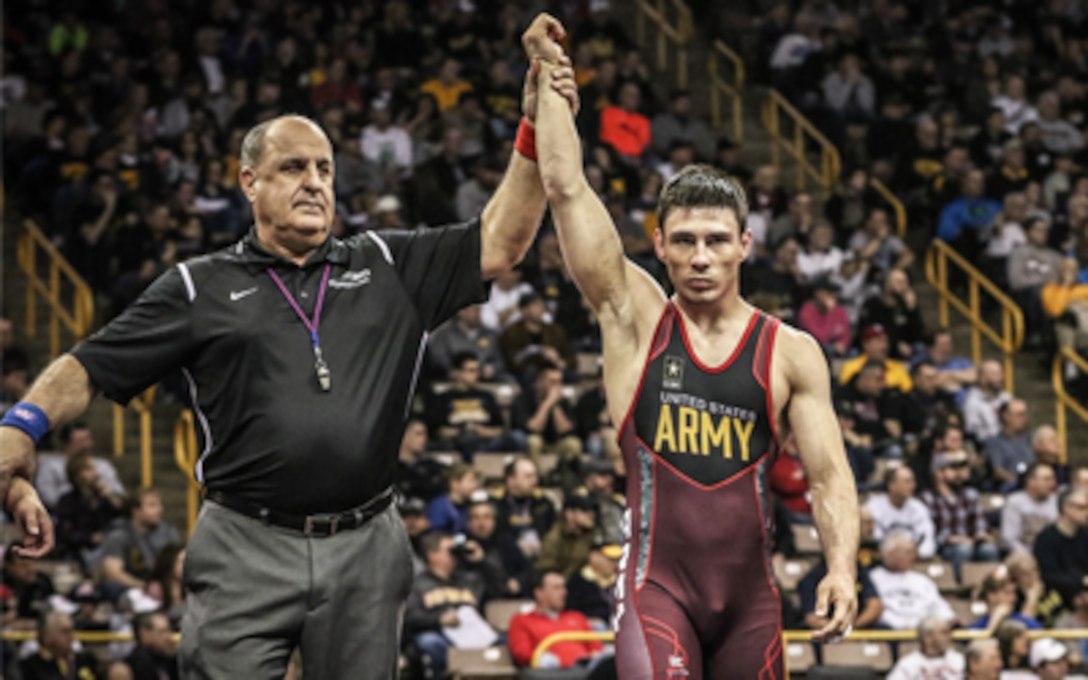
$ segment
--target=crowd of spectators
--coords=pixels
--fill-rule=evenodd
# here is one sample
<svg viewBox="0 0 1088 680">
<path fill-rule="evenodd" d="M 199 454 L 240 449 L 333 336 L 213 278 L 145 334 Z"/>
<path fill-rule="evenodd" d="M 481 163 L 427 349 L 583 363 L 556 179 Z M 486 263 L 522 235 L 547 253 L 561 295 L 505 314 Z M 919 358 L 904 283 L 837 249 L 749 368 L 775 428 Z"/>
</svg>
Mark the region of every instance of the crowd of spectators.
<svg viewBox="0 0 1088 680">
<path fill-rule="evenodd" d="M 531 12 L 546 7 L 572 28 L 569 48 L 577 70 L 587 177 L 614 219 L 628 257 L 662 279 L 652 241 L 660 185 L 690 161 L 712 163 L 749 189 L 752 251 L 742 270 L 742 292 L 754 303 L 813 334 L 835 368 L 835 407 L 863 503 L 860 627 L 916 628 L 923 643 L 895 677 L 912 678 L 941 664 L 968 670 L 991 663 L 1033 668 L 1086 658 L 1084 645 L 1027 647 L 1014 625 L 1082 626 L 1088 620 L 1087 475 L 1063 465 L 1053 427 L 1029 428 L 1028 403 L 1004 391 L 1004 366 L 959 357 L 949 330 L 926 326 L 914 286 L 916 253 L 897 235 L 890 209 L 869 185 L 881 178 L 908 206 L 911 229 L 946 240 L 1008 290 L 1023 308 L 1033 342 L 1088 349 L 1088 182 L 1082 181 L 1085 78 L 1076 2 L 975 4 L 930 17 L 927 3 L 872 2 L 857 14 L 820 0 L 753 8 L 756 74 L 780 88 L 840 146 L 849 169 L 827 200 L 785 188 L 774 165 L 746 167 L 742 141 L 719 137 L 694 110 L 691 93 L 655 82 L 608 0 L 542 3 L 453 0 L 305 4 L 283 0 L 56 4 L 44 1 L 5 7 L 4 72 L 0 87 L 5 132 L 4 179 L 12 209 L 35 220 L 86 279 L 105 308 L 116 314 L 169 266 L 236 241 L 249 229 L 248 207 L 237 186 L 241 137 L 251 125 L 291 110 L 312 116 L 327 131 L 335 152 L 338 238 L 375 228 L 424 228 L 476 216 L 501 179 L 520 114 L 520 79 L 526 68 L 517 37 Z M 546 226 L 524 265 L 493 282 L 487 302 L 465 309 L 431 336 L 419 397 L 399 452 L 400 509 L 415 549 L 416 580 L 405 616 L 405 655 L 416 674 L 440 678 L 451 646 L 506 643 L 520 666 L 542 636 L 559 629 L 602 630 L 610 619 L 622 533 L 623 468 L 601 386 L 597 327 L 565 269 L 555 234 Z M 114 646 L 98 670 L 109 677 L 156 677 L 170 667 L 171 637 L 183 612 L 181 535 L 162 520 L 162 500 L 154 489 L 125 489 L 83 423 L 60 430 L 40 459 L 37 486 L 58 523 L 58 570 L 50 578 L 8 549 L 4 561 L 4 623 L 38 630 L 38 642 L 8 653 L 31 679 L 39 667 L 97 662 L 71 652 L 71 630 L 132 630 L 138 644 Z M 770 475 L 779 497 L 775 567 L 797 556 L 792 533 L 812 523 L 807 484 L 794 444 L 786 440 Z M 976 595 L 985 616 L 955 612 L 925 568 L 939 559 L 963 583 L 968 565 L 991 563 Z M 31 363 L 6 318 L 0 324 L 4 355 L 1 409 L 19 400 L 31 378 Z M 825 565 L 805 563 L 811 570 L 786 597 L 787 626 L 819 627 L 814 590 Z M 554 648 L 547 665 L 601 667 L 608 651 L 574 643 Z M 946 637 L 951 624 L 987 629 L 1002 645 L 974 644 L 960 657 Z M 485 618 L 488 602 L 532 601 L 503 631 Z M 478 462 L 497 452 L 504 456 L 498 473 Z"/>
</svg>

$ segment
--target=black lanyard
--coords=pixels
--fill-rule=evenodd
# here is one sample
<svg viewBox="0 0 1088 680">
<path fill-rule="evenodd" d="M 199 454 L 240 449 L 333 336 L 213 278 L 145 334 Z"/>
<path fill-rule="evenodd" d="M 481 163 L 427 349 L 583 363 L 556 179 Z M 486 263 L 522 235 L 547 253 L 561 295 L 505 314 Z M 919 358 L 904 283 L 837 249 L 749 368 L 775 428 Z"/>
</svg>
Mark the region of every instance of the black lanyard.
<svg viewBox="0 0 1088 680">
<path fill-rule="evenodd" d="M 331 374 L 327 364 L 322 355 L 318 331 L 323 304 L 327 289 L 327 285 L 330 272 L 330 265 L 325 264 L 312 320 L 306 316 L 297 302 L 281 279 L 271 267 L 266 270 L 281 292 L 310 333 L 315 360 L 315 371 L 320 385 L 323 390 L 327 392 L 331 389 Z"/>
</svg>

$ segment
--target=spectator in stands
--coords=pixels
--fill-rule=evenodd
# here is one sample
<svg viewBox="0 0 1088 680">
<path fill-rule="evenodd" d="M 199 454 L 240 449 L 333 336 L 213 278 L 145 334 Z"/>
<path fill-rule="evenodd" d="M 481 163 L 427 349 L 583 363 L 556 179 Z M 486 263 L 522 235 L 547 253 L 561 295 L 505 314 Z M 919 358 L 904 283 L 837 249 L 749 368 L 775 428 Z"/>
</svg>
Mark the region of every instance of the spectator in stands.
<svg viewBox="0 0 1088 680">
<path fill-rule="evenodd" d="M 24 366 L 29 366 L 29 356 L 24 348 L 17 343 L 15 337 L 14 326 L 11 320 L 3 316 L 0 316 L 0 354 L 5 365 L 12 361 Z"/>
<path fill-rule="evenodd" d="M 67 464 L 70 459 L 81 454 L 91 455 L 102 484 L 114 494 L 121 495 L 125 493 L 115 467 L 108 459 L 95 455 L 95 444 L 93 434 L 89 426 L 81 421 L 75 421 L 59 428 L 56 435 L 59 453 L 43 453 L 38 456 L 38 467 L 35 479 L 35 487 L 47 508 L 55 509 L 61 497 L 73 488 L 67 477 Z"/>
<path fill-rule="evenodd" d="M 462 64 L 454 57 L 446 57 L 441 64 L 437 77 L 427 81 L 420 87 L 420 91 L 434 98 L 440 112 L 445 112 L 454 108 L 462 94 L 472 90 L 472 84 L 461 77 Z"/>
<path fill-rule="evenodd" d="M 812 195 L 800 191 L 789 198 L 787 212 L 777 217 L 772 221 L 766 237 L 767 243 L 772 244 L 780 243 L 784 238 L 792 237 L 801 245 L 807 244 L 812 230 L 815 224 L 815 218 L 812 205 Z"/>
<path fill-rule="evenodd" d="M 936 553 L 936 546 L 934 523 L 927 507 L 922 501 L 914 497 L 916 484 L 914 474 L 908 466 L 896 465 L 888 468 L 884 478 L 886 493 L 872 495 L 865 504 L 872 513 L 875 522 L 874 537 L 879 542 L 894 531 L 902 531 L 912 535 L 919 558 L 928 559 Z"/>
<path fill-rule="evenodd" d="M 802 304 L 798 316 L 798 326 L 812 335 L 820 344 L 829 358 L 837 358 L 845 356 L 852 342 L 853 334 L 847 310 L 839 304 L 837 299 L 842 287 L 830 277 L 818 277 L 812 284 L 813 294 L 811 299 Z"/>
<path fill-rule="evenodd" d="M 437 433 L 437 439 L 441 448 L 458 450 L 467 461 L 471 461 L 474 454 L 479 451 L 524 451 L 525 441 L 522 433 L 506 430 L 501 410 L 493 393 L 479 387 L 480 373 L 480 361 L 473 352 L 464 352 L 453 357 L 450 375 L 452 386 L 428 400 L 427 414 L 431 430 Z"/>
<path fill-rule="evenodd" d="M 74 625 L 70 615 L 59 611 L 48 611 L 38 617 L 37 638 L 39 647 L 34 654 L 22 660 L 20 667 L 22 680 L 53 680 L 57 678 L 96 678 L 99 671 L 97 659 L 88 652 L 76 652 L 73 647 L 74 641 Z"/>
<path fill-rule="evenodd" d="M 145 590 L 149 597 L 160 603 L 160 610 L 165 614 L 174 630 L 180 630 L 181 621 L 185 611 L 185 593 L 182 579 L 185 554 L 185 548 L 180 545 L 169 545 L 161 551 L 152 570 L 151 577 Z"/>
<path fill-rule="evenodd" d="M 57 523 L 56 532 L 58 549 L 72 558 L 81 560 L 86 568 L 96 568 L 102 559 L 101 546 L 107 530 L 114 519 L 119 516 L 125 500 L 106 485 L 100 476 L 90 455 L 83 453 L 68 459 L 67 474 L 72 490 L 63 495 L 57 505 L 56 515 Z"/>
<path fill-rule="evenodd" d="M 1040 94 L 1037 101 L 1039 117 L 1037 123 L 1041 130 L 1043 142 L 1047 150 L 1054 154 L 1063 155 L 1075 153 L 1085 146 L 1082 133 L 1072 124 L 1061 117 L 1061 102 L 1059 94 L 1055 91 L 1051 90 Z"/>
<path fill-rule="evenodd" d="M 523 390 L 511 407 L 511 428 L 527 433 L 527 446 L 530 457 L 538 461 L 540 454 L 546 451 L 553 451 L 559 454 L 562 466 L 581 457 L 581 443 L 574 427 L 573 409 L 562 393 L 562 370 L 554 365 L 544 367 L 537 375 L 531 389 Z"/>
<path fill-rule="evenodd" d="M 1014 398 L 999 407 L 998 413 L 1001 424 L 1001 432 L 983 442 L 986 457 L 991 466 L 993 477 L 1005 492 L 1014 489 L 1018 478 L 1035 459 L 1031 448 L 1028 424 L 1028 407 L 1025 400 Z"/>
<path fill-rule="evenodd" d="M 610 462 L 618 469 L 622 470 L 622 458 L 617 441 L 617 434 L 608 409 L 604 393 L 603 380 L 598 375 L 590 386 L 582 392 L 575 406 L 575 413 L 577 420 L 577 430 L 587 453 L 594 458 L 602 458 Z"/>
<path fill-rule="evenodd" d="M 1058 516 L 1058 508 L 1055 479 L 1053 469 L 1044 463 L 1032 463 L 1024 474 L 1024 489 L 1011 494 L 1006 501 L 1001 511 L 1001 532 L 1003 545 L 1007 550 L 1014 551 L 1031 552 L 1034 541 L 1043 528 L 1057 520 Z"/>
<path fill-rule="evenodd" d="M 398 512 L 403 522 L 412 547 L 411 553 L 414 576 L 422 573 L 425 567 L 421 554 L 420 543 L 422 536 L 430 531 L 430 525 L 426 511 L 426 504 L 420 498 L 406 498 L 398 507 Z"/>
<path fill-rule="evenodd" d="M 513 561 L 520 560 L 519 549 L 510 535 L 497 532 L 496 511 L 494 504 L 488 499 L 482 498 L 469 503 L 468 524 L 464 542 L 463 558 L 466 567 L 479 573 L 485 581 L 485 589 L 488 599 L 503 597 L 517 597 L 523 590 L 521 579 L 526 573 L 511 573 L 506 566 Z"/>
<path fill-rule="evenodd" d="M 1025 324 L 1028 329 L 1039 328 L 1043 319 L 1041 295 L 1044 286 L 1057 280 L 1061 261 L 1060 254 L 1049 247 L 1050 223 L 1042 217 L 1037 216 L 1027 218 L 1024 224 L 1026 242 L 1013 247 L 1007 266 L 1007 276 L 1009 287 L 1015 298 L 1025 315 Z"/>
<path fill-rule="evenodd" d="M 447 487 L 444 477 L 446 466 L 438 460 L 424 455 L 427 447 L 428 433 L 426 424 L 420 417 L 412 416 L 406 425 L 399 450 L 395 484 L 398 490 L 406 497 L 416 497 L 428 502 L 442 494 Z"/>
<path fill-rule="evenodd" d="M 434 499 L 428 504 L 427 513 L 430 525 L 433 530 L 446 532 L 452 534 L 464 533 L 467 527 L 469 502 L 480 485 L 479 473 L 470 465 L 465 463 L 457 463 L 447 468 L 445 476 L 447 481 L 447 493 Z"/>
<path fill-rule="evenodd" d="M 698 158 L 706 162 L 715 156 L 716 143 L 713 134 L 704 120 L 692 114 L 691 92 L 683 89 L 675 89 L 670 93 L 668 109 L 654 117 L 651 128 L 651 135 L 654 153 L 662 157 L 666 155 L 674 142 L 678 140 L 686 141 L 692 145 Z"/>
<path fill-rule="evenodd" d="M 1072 599 L 1069 603 L 1070 607 L 1056 618 L 1052 627 L 1057 630 L 1072 629 L 1083 629 L 1088 628 L 1088 583 L 1080 582 L 1072 592 Z M 1088 657 L 1088 638 L 1079 640 L 1068 640 L 1066 644 L 1070 654 L 1070 660 L 1072 664 L 1077 665 L 1082 664 Z"/>
<path fill-rule="evenodd" d="M 472 176 L 464 180 L 458 187 L 455 198 L 456 207 L 458 218 L 464 221 L 470 220 L 481 214 L 498 187 L 503 175 L 505 168 L 495 156 L 489 154 L 478 157 L 473 167 Z"/>
<path fill-rule="evenodd" d="M 922 491 L 921 498 L 928 508 L 934 525 L 940 557 L 953 565 L 959 580 L 963 562 L 993 562 L 999 559 L 998 550 L 989 533 L 989 527 L 978 491 L 968 485 L 970 474 L 968 454 L 962 450 L 939 453 L 933 457 L 934 489 Z"/>
<path fill-rule="evenodd" d="M 562 327 L 546 318 L 546 310 L 543 299 L 538 292 L 533 291 L 522 294 L 518 301 L 520 319 L 507 326 L 500 338 L 500 345 L 507 364 L 517 374 L 523 377 L 547 364 L 558 366 L 565 369 L 573 369 L 576 365 L 576 358 Z"/>
<path fill-rule="evenodd" d="M 751 213 L 761 213 L 768 224 L 788 210 L 789 196 L 781 186 L 778 168 L 772 165 L 763 165 L 758 168 L 748 189 L 748 196 Z"/>
<path fill-rule="evenodd" d="M 592 545 L 586 565 L 569 577 L 566 584 L 568 593 L 567 606 L 572 610 L 580 612 L 590 619 L 596 619 L 607 624 L 614 613 L 615 599 L 613 590 L 616 584 L 618 572 L 618 563 L 622 555 L 622 549 L 619 543 L 602 540 L 598 540 Z"/>
<path fill-rule="evenodd" d="M 969 261 L 977 261 L 985 241 L 985 231 L 995 220 L 1001 209 L 1001 204 L 985 196 L 986 190 L 986 180 L 982 170 L 970 170 L 963 181 L 962 195 L 944 207 L 940 214 L 936 237 L 950 245 Z"/>
<path fill-rule="evenodd" d="M 169 619 L 162 611 L 137 614 L 133 622 L 133 628 L 137 645 L 133 651 L 125 660 L 132 672 L 133 680 L 178 680 L 177 649 Z"/>
<path fill-rule="evenodd" d="M 457 189 L 465 177 L 469 175 L 469 163 L 463 154 L 465 141 L 465 134 L 462 128 L 448 124 L 443 130 L 440 145 L 437 151 L 431 158 L 417 166 L 413 174 L 412 183 L 414 191 L 409 202 L 415 209 L 415 219 L 420 222 L 432 226 L 456 220 L 456 206 L 455 201 Z"/>
<path fill-rule="evenodd" d="M 1088 582 L 1088 490 L 1074 489 L 1062 493 L 1058 501 L 1059 515 L 1055 522 L 1041 530 L 1036 537 L 1033 546 L 1033 553 L 1038 563 L 1040 575 L 1047 588 L 1059 592 L 1066 603 L 1074 603 L 1082 589 Z"/>
<path fill-rule="evenodd" d="M 8 544 L 3 555 L 3 571 L 0 580 L 0 603 L 3 607 L 3 628 L 20 627 L 16 622 L 20 620 L 24 623 L 38 619 L 41 614 L 48 610 L 48 600 L 54 593 L 54 586 L 48 574 L 37 570 L 33 561 L 29 558 L 19 556 L 17 548 L 24 546 L 19 540 Z"/>
<path fill-rule="evenodd" d="M 1019 621 L 1005 619 L 998 627 L 995 637 L 998 642 L 1004 668 L 1010 671 L 1029 670 L 1029 657 L 1031 641 L 1028 635 L 1028 629 L 1026 625 Z M 1015 674 L 1010 673 L 1009 676 L 1016 678 Z M 1003 673 L 1001 677 L 1005 678 L 1007 674 Z"/>
<path fill-rule="evenodd" d="M 695 147 L 688 140 L 676 139 L 669 146 L 665 162 L 657 164 L 656 171 L 666 183 L 684 168 L 694 162 Z M 616 225 L 623 233 L 627 233 L 630 229 L 621 222 L 631 220 L 624 214 L 622 220 Z M 635 225 L 642 229 L 641 225 Z M 623 197 L 622 192 L 619 196 Z"/>
<path fill-rule="evenodd" d="M 360 144 L 362 156 L 379 167 L 384 174 L 390 172 L 399 177 L 407 177 L 411 174 L 413 162 L 413 151 L 411 138 L 403 128 L 393 122 L 393 114 L 387 101 L 379 99 L 372 102 L 370 109 L 369 124 L 362 130 Z"/>
<path fill-rule="evenodd" d="M 551 531 L 556 519 L 556 508 L 539 487 L 539 475 L 536 463 L 524 456 L 518 456 L 511 459 L 504 468 L 504 487 L 492 493 L 497 511 L 498 533 L 507 535 L 514 540 L 527 560 L 533 560 L 538 556 L 543 538 Z M 524 573 L 518 568 L 517 573 Z"/>
<path fill-rule="evenodd" d="M 904 269 L 896 268 L 884 274 L 880 294 L 868 298 L 862 307 L 857 326 L 863 331 L 872 326 L 879 326 L 887 333 L 888 355 L 895 359 L 908 360 L 914 355 L 914 345 L 923 341 L 925 326 L 917 305 L 917 296 Z M 859 345 L 864 350 L 864 338 L 859 337 Z"/>
<path fill-rule="evenodd" d="M 712 160 L 713 165 L 735 179 L 743 186 L 747 186 L 752 178 L 752 173 L 741 159 L 741 148 L 734 142 L 727 138 L 720 138 L 717 144 L 716 153 Z"/>
<path fill-rule="evenodd" d="M 1012 137 L 1006 130 L 1006 120 L 1003 108 L 993 106 L 989 111 L 982 127 L 970 141 L 970 147 L 971 159 L 976 166 L 984 168 L 997 163 L 1000 159 L 1005 142 Z"/>
<path fill-rule="evenodd" d="M 992 636 L 1000 624 L 1007 620 L 1019 622 L 1031 630 L 1040 630 L 1042 626 L 1036 619 L 1017 610 L 1017 585 L 1010 577 L 1008 568 L 1002 565 L 983 580 L 980 589 L 980 596 L 986 605 L 987 613 L 967 626 L 972 629 L 985 631 L 987 636 Z M 1041 582 L 1036 597 L 1041 593 Z M 1035 603 L 1033 602 L 1030 609 L 1034 609 Z"/>
<path fill-rule="evenodd" d="M 589 20 L 578 25 L 573 35 L 572 44 L 577 46 L 586 43 L 591 44 L 594 57 L 598 59 L 607 59 L 616 57 L 629 46 L 630 42 L 622 26 L 611 14 L 610 0 L 592 0 L 589 4 Z"/>
<path fill-rule="evenodd" d="M 872 80 L 862 72 L 859 55 L 847 51 L 841 56 L 838 69 L 828 74 L 824 79 L 822 85 L 824 102 L 837 117 L 840 125 L 866 125 L 875 115 L 876 93 Z"/>
<path fill-rule="evenodd" d="M 615 466 L 610 460 L 598 459 L 582 460 L 581 466 L 584 473 L 583 482 L 584 491 L 597 502 L 597 526 L 600 539 L 612 543 L 621 544 L 624 540 L 622 527 L 625 504 L 623 495 L 615 492 Z"/>
<path fill-rule="evenodd" d="M 104 593 L 109 599 L 116 600 L 125 590 L 133 588 L 144 589 L 160 553 L 169 545 L 183 543 L 176 528 L 162 521 L 163 505 L 158 491 L 151 487 L 143 487 L 133 494 L 127 502 L 128 517 L 108 533 L 103 542 L 102 576 L 104 583 Z"/>
<path fill-rule="evenodd" d="M 1054 324 L 1054 331 L 1060 348 L 1068 348 L 1083 352 L 1088 349 L 1088 286 L 1080 280 L 1079 265 L 1075 258 L 1065 258 L 1060 262 L 1056 280 L 1043 285 L 1040 295 L 1042 309 Z"/>
<path fill-rule="evenodd" d="M 541 550 L 535 565 L 538 570 L 552 570 L 560 572 L 567 579 L 586 563 L 595 536 L 597 503 L 589 494 L 578 493 L 569 495 L 565 500 L 562 515 L 543 540 Z"/>
<path fill-rule="evenodd" d="M 937 384 L 943 390 L 956 396 L 958 402 L 965 394 L 965 389 L 977 382 L 978 372 L 972 361 L 965 357 L 958 357 L 953 355 L 953 340 L 951 331 L 945 327 L 933 332 L 926 341 L 926 358 L 933 363 L 937 370 Z"/>
<path fill-rule="evenodd" d="M 964 655 L 953 647 L 951 635 L 951 623 L 939 617 L 932 616 L 921 619 L 916 629 L 920 649 L 901 657 L 887 676 L 885 680 L 926 680 L 930 678 L 962 678 L 966 663 Z"/>
<path fill-rule="evenodd" d="M 515 615 L 511 620 L 508 631 L 508 643 L 514 663 L 522 667 L 528 666 L 539 643 L 554 633 L 568 631 L 592 631 L 587 618 L 583 613 L 567 608 L 567 589 L 564 575 L 555 569 L 541 568 L 534 574 L 532 589 L 535 606 L 533 611 Z M 585 662 L 601 651 L 602 645 L 599 641 L 587 642 L 570 641 L 554 645 L 542 656 L 538 668 L 569 668 L 581 662 Z"/>
<path fill-rule="evenodd" d="M 433 374 L 444 376 L 453 368 L 453 357 L 464 352 L 474 352 L 480 363 L 480 376 L 483 381 L 508 382 L 512 380 L 504 365 L 497 334 L 482 324 L 482 306 L 477 304 L 466 307 L 460 310 L 455 317 L 438 328 L 432 336 L 428 344 L 428 358 Z"/>
<path fill-rule="evenodd" d="M 790 514 L 791 524 L 812 524 L 812 516 L 811 495 L 804 468 L 801 461 L 795 437 L 791 435 L 785 440 L 770 472 L 769 483 L 778 499 L 783 503 Z"/>
<path fill-rule="evenodd" d="M 818 583 L 828 574 L 826 561 L 822 558 L 805 575 L 798 584 L 797 588 L 800 599 L 800 610 L 804 617 L 804 625 L 813 630 L 821 629 L 828 624 L 828 615 L 816 614 L 817 592 Z M 856 629 L 869 629 L 877 624 L 883 613 L 883 603 L 870 577 L 869 569 L 859 562 L 857 569 L 858 614 L 853 624 Z"/>
<path fill-rule="evenodd" d="M 909 438 L 913 437 L 915 441 L 926 439 L 933 434 L 939 423 L 944 421 L 947 415 L 956 410 L 954 397 L 946 391 L 940 388 L 940 372 L 930 359 L 923 359 L 913 364 L 910 373 L 913 385 L 913 389 L 901 397 L 899 406 L 900 420 L 905 437 Z"/>
<path fill-rule="evenodd" d="M 894 630 L 908 630 L 917 627 L 924 617 L 935 616 L 947 621 L 955 620 L 955 615 L 947 601 L 942 598 L 934 581 L 927 576 L 913 569 L 917 556 L 915 541 L 909 531 L 895 530 L 885 536 L 881 542 L 882 565 L 872 570 L 869 575 L 883 604 L 884 610 L 879 620 L 881 624 Z"/>
<path fill-rule="evenodd" d="M 987 194 L 993 199 L 1000 202 L 1004 199 L 1002 212 L 996 217 L 992 226 L 996 230 L 987 237 L 988 242 L 1002 235 L 996 231 L 1003 226 L 1003 221 L 1011 216 L 1009 212 L 1023 212 L 1021 211 L 1010 211 L 1010 205 L 1007 198 L 1010 194 L 1018 196 L 1017 200 L 1022 201 L 1022 192 L 1025 191 L 1031 179 L 1027 166 L 1026 154 L 1023 142 L 1017 137 L 1006 142 L 1003 148 L 1001 161 L 987 180 Z M 1022 230 L 1017 230 L 1017 240 L 1023 240 Z"/>
<path fill-rule="evenodd" d="M 461 569 L 453 552 L 455 541 L 451 535 L 442 531 L 430 531 L 421 538 L 420 547 L 426 566 L 425 571 L 415 578 L 405 607 L 404 626 L 405 632 L 426 657 L 436 678 L 445 678 L 448 650 L 453 644 L 443 632 L 443 628 L 458 628 L 462 616 L 478 615 L 484 596 L 484 586 L 477 574 Z"/>
<path fill-rule="evenodd" d="M 1062 446 L 1056 429 L 1052 425 L 1045 424 L 1037 427 L 1032 433 L 1031 442 L 1032 449 L 1036 462 L 1045 463 L 1051 466 L 1054 471 L 1056 482 L 1059 488 L 1067 488 L 1071 482 L 1071 470 L 1069 464 L 1061 462 Z"/>
<path fill-rule="evenodd" d="M 1014 135 L 1018 134 L 1021 126 L 1028 122 L 1034 122 L 1038 120 L 1038 112 L 1031 105 L 1027 98 L 1025 81 L 1022 76 L 1014 74 L 1008 76 L 1005 81 L 1003 93 L 993 99 L 992 105 L 1001 109 L 1004 114 L 1006 122 L 1006 131 L 1010 134 Z"/>
<path fill-rule="evenodd" d="M 1000 361 L 991 359 L 983 361 L 979 369 L 977 384 L 967 390 L 962 409 L 964 417 L 966 431 L 978 441 L 984 441 L 999 434 L 1001 429 L 1001 423 L 999 413 L 1001 407 L 1012 399 L 1011 395 L 1004 390 L 1004 369 Z"/>
<path fill-rule="evenodd" d="M 800 304 L 803 278 L 798 267 L 797 260 L 800 249 L 796 237 L 786 236 L 771 245 L 772 256 L 768 263 L 742 268 L 741 273 L 741 288 L 747 295 L 758 294 L 766 300 L 760 305 L 765 309 L 778 309 L 793 310 Z"/>
<path fill-rule="evenodd" d="M 17 356 L 10 356 L 5 353 L 2 358 L 3 363 L 0 367 L 0 413 L 4 413 L 22 400 L 28 389 L 30 381 L 29 374 L 29 364 L 24 358 Z"/>
<path fill-rule="evenodd" d="M 1069 671 L 1069 651 L 1067 647 L 1053 638 L 1043 638 L 1032 641 L 1029 659 L 1031 668 L 1036 672 L 1039 680 L 1065 680 Z"/>
<path fill-rule="evenodd" d="M 810 284 L 822 278 L 833 276 L 840 271 L 845 255 L 841 249 L 834 245 L 834 228 L 827 220 L 819 219 L 813 226 L 807 245 L 798 255 L 797 261 L 798 267 L 805 281 Z"/>
<path fill-rule="evenodd" d="M 652 142 L 650 120 L 640 112 L 641 100 L 641 91 L 637 84 L 628 81 L 619 87 L 618 104 L 607 106 L 601 111 L 599 139 L 609 145 L 626 162 L 632 165 L 639 165 L 643 155 Z"/>
<path fill-rule="evenodd" d="M 876 361 L 867 361 L 852 382 L 842 389 L 840 397 L 853 421 L 853 431 L 865 438 L 857 443 L 871 450 L 874 455 L 890 458 L 901 458 L 904 454 L 900 440 L 902 430 L 896 392 L 887 387 L 885 367 Z"/>
<path fill-rule="evenodd" d="M 1004 665 L 998 641 L 993 639 L 975 639 L 968 644 L 965 656 L 966 662 L 966 672 L 963 680 L 999 680 Z"/>
</svg>

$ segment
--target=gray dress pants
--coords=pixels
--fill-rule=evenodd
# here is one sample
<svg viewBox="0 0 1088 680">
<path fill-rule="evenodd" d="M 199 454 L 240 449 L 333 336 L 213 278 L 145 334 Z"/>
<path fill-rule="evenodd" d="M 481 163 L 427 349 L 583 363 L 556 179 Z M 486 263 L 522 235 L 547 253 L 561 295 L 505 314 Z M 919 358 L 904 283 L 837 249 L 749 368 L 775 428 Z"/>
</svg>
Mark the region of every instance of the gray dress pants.
<svg viewBox="0 0 1088 680">
<path fill-rule="evenodd" d="M 413 580 L 409 540 L 394 504 L 359 528 L 324 537 L 308 537 L 299 532 L 275 527 L 207 501 L 202 509 L 186 552 L 183 579 L 187 597 L 179 651 L 180 678 L 187 680 L 282 680 L 293 648 L 301 647 L 304 678 L 319 680 L 392 679 L 396 677 L 403 606 Z"/>
</svg>

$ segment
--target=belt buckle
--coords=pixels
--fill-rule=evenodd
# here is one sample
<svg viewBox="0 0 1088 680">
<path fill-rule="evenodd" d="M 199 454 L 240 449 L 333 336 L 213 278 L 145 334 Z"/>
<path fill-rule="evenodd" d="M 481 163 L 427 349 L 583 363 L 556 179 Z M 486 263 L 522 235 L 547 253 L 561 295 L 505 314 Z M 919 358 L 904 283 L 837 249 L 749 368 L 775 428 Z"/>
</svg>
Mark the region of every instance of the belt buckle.
<svg viewBox="0 0 1088 680">
<path fill-rule="evenodd" d="M 327 525 L 327 532 L 323 531 L 319 533 L 323 536 L 331 536 L 337 533 L 340 517 L 335 515 L 331 516 L 321 516 L 309 515 L 305 517 L 303 531 L 304 535 L 308 536 L 312 536 L 319 532 L 316 530 L 323 525 Z"/>
</svg>

